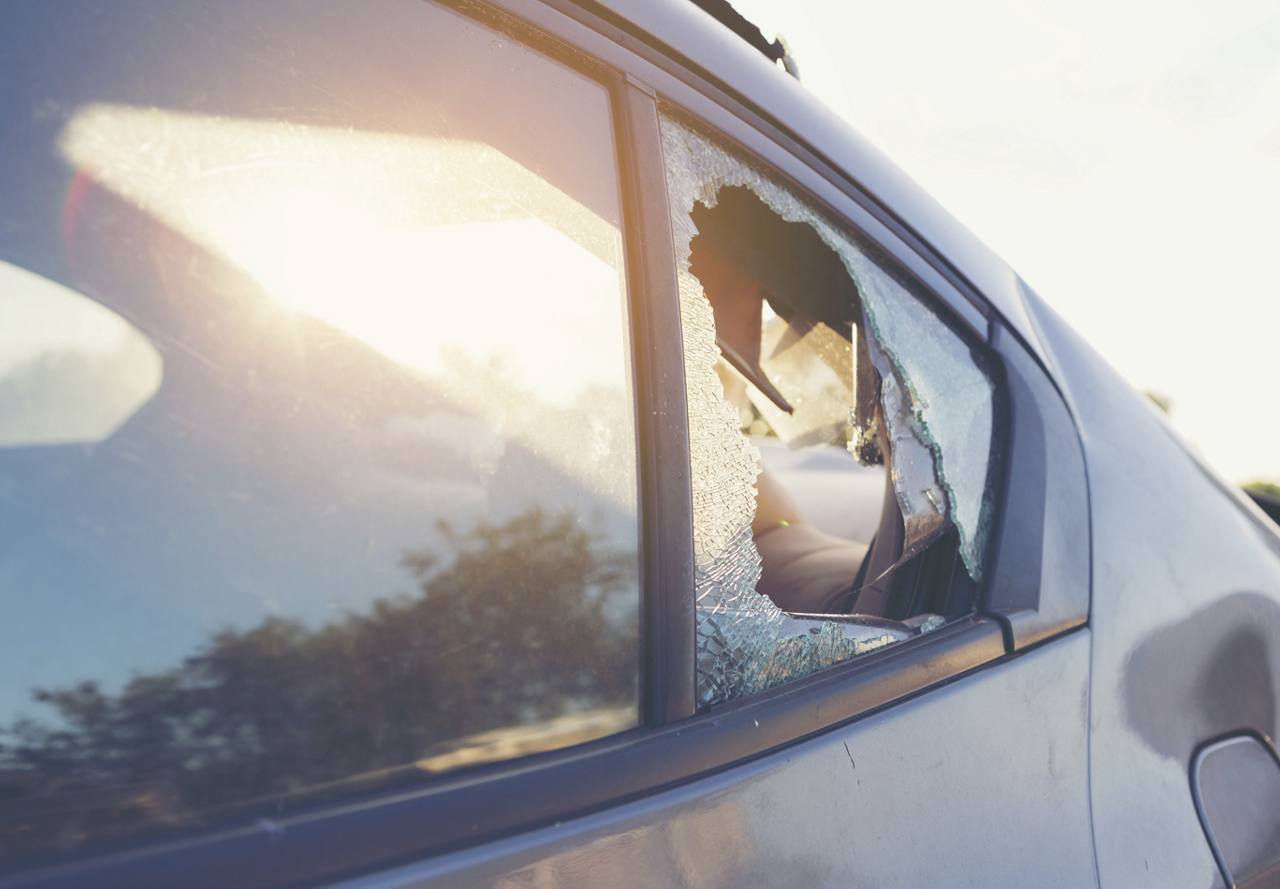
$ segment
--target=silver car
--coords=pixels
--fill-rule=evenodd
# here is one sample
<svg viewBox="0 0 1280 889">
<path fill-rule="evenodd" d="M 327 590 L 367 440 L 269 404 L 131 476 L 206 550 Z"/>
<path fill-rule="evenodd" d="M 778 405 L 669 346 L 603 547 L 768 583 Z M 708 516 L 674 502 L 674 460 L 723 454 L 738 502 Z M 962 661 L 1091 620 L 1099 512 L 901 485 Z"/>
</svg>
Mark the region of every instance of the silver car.
<svg viewBox="0 0 1280 889">
<path fill-rule="evenodd" d="M 1009 269 L 804 89 L 789 54 L 719 0 L 357 0 L 8 2 L 0 12 L 0 669 L 0 886 L 507 887 L 1280 886 L 1280 532 L 1259 509 L 1197 461 L 1163 421 Z"/>
</svg>

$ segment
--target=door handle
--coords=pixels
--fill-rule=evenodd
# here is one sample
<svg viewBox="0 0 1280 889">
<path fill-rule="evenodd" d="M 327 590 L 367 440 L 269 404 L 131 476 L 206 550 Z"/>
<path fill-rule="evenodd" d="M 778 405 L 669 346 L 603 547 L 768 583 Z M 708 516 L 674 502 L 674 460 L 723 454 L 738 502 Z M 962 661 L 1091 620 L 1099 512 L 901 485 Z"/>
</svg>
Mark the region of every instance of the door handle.
<svg viewBox="0 0 1280 889">
<path fill-rule="evenodd" d="M 1193 798 L 1210 846 L 1229 887 L 1243 889 L 1280 889 L 1280 757 L 1268 738 L 1250 733 L 1242 733 L 1212 742 L 1200 748 L 1192 759 L 1191 778 Z"/>
</svg>

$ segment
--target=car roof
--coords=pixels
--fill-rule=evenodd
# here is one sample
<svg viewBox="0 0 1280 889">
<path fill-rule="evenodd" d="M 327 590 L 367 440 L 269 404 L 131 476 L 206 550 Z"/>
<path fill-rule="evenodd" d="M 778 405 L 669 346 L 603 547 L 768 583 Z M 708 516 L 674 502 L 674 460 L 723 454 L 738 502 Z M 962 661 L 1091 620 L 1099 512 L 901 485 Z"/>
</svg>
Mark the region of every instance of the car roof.
<svg viewBox="0 0 1280 889">
<path fill-rule="evenodd" d="M 1021 280 L 1009 266 L 880 151 L 782 69 L 689 0 L 595 0 L 617 19 L 677 60 L 705 72 L 789 132 L 791 136 L 841 170 L 947 260 L 1039 354 L 1040 346 L 1024 303 Z"/>
</svg>

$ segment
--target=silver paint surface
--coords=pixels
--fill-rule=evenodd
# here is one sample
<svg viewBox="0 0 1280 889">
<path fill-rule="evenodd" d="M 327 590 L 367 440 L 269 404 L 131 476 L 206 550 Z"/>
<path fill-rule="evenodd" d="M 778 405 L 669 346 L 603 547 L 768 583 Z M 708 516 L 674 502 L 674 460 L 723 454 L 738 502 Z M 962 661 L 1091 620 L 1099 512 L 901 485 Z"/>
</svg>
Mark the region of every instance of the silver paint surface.
<svg viewBox="0 0 1280 889">
<path fill-rule="evenodd" d="M 1038 299 L 1027 297 L 1045 345 L 1058 367 L 1081 429 L 1090 479 L 1093 531 L 1091 782 L 1098 859 L 1103 886 L 1211 886 L 1222 882 L 1195 811 L 1187 776 L 1196 746 L 1231 731 L 1252 729 L 1272 737 L 1277 733 L 1277 691 L 1280 687 L 1280 536 L 1261 513 L 1192 456 L 1158 414 Z"/>
</svg>

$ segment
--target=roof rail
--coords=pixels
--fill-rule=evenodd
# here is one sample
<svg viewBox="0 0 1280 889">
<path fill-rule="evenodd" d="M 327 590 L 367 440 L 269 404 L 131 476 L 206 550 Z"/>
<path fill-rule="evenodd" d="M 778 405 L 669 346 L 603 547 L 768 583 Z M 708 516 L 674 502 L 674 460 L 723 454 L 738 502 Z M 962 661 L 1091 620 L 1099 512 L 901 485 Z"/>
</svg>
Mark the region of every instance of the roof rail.
<svg viewBox="0 0 1280 889">
<path fill-rule="evenodd" d="M 799 80 L 799 68 L 783 37 L 779 34 L 772 43 L 767 41 L 759 27 L 750 21 L 733 7 L 729 0 L 691 0 L 694 4 L 731 30 L 746 42 L 775 64 L 781 62 L 787 73 Z"/>
</svg>

